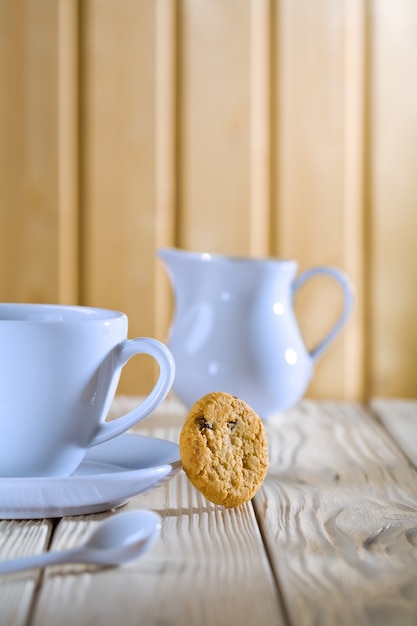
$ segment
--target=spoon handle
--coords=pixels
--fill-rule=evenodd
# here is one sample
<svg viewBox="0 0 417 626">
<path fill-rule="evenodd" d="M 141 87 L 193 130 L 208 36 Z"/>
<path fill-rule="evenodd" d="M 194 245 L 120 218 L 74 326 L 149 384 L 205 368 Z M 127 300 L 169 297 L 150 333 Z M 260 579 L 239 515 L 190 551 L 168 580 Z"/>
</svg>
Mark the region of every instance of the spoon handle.
<svg viewBox="0 0 417 626">
<path fill-rule="evenodd" d="M 0 562 L 0 575 L 7 574 L 19 571 L 61 563 L 69 562 L 73 561 L 79 549 L 71 549 L 69 550 L 43 553 L 27 557 Z"/>
</svg>

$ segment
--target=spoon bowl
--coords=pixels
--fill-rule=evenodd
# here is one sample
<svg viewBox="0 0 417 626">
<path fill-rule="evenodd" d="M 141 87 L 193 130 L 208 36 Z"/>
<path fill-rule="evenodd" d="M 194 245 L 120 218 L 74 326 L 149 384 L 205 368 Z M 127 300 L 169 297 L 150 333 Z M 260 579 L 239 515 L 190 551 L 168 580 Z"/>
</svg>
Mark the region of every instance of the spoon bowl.
<svg viewBox="0 0 417 626">
<path fill-rule="evenodd" d="M 160 533 L 161 525 L 161 518 L 157 513 L 147 510 L 139 510 L 120 513 L 100 523 L 83 545 L 65 551 L 49 552 L 23 558 L 0 562 L 0 574 L 6 574 L 27 569 L 61 563 L 68 563 L 72 562 L 116 566 L 137 558 L 146 552 Z"/>
</svg>

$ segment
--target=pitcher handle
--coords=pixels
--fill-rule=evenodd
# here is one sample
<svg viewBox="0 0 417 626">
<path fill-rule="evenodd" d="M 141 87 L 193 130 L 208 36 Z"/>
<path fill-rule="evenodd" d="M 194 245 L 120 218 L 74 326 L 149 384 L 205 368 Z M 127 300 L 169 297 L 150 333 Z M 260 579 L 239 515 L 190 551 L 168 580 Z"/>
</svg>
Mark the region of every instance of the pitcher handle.
<svg viewBox="0 0 417 626">
<path fill-rule="evenodd" d="M 327 266 L 318 266 L 306 270 L 299 275 L 294 281 L 292 286 L 293 296 L 305 282 L 315 276 L 320 274 L 324 274 L 329 276 L 336 280 L 342 289 L 344 298 L 344 306 L 343 311 L 334 325 L 327 334 L 310 352 L 310 356 L 315 360 L 326 350 L 329 345 L 335 338 L 349 317 L 353 304 L 353 287 L 347 275 L 335 268 Z"/>
</svg>

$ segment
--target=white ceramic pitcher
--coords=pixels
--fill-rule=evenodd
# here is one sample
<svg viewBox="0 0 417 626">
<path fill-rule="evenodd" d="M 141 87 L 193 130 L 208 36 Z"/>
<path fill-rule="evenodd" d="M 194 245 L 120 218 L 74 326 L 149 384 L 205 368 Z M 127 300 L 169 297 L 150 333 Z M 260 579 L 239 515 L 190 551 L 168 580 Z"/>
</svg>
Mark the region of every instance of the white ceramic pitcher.
<svg viewBox="0 0 417 626">
<path fill-rule="evenodd" d="M 342 328 L 350 313 L 353 301 L 352 287 L 346 275 L 333 267 L 323 266 L 308 269 L 296 278 L 298 264 L 293 260 L 258 259 L 191 252 L 173 248 L 158 249 L 158 256 L 163 260 L 172 284 L 175 301 L 175 313 L 167 342 L 176 362 L 176 376 L 173 386 L 174 392 L 189 409 L 196 400 L 211 391 L 226 391 L 246 401 L 264 419 L 295 404 L 304 394 L 313 374 L 314 364 Z M 315 348 L 308 352 L 305 346 L 293 310 L 293 298 L 301 286 L 309 279 L 318 274 L 325 274 L 335 279 L 342 289 L 344 298 L 343 312 L 329 332 Z"/>
</svg>

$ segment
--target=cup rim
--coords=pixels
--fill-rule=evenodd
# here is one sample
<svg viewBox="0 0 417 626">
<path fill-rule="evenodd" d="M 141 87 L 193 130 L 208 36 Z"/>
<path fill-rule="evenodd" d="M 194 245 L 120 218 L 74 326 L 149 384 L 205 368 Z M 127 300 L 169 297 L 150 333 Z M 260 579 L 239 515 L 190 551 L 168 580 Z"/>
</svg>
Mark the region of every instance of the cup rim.
<svg viewBox="0 0 417 626">
<path fill-rule="evenodd" d="M 21 323 L 42 323 L 46 324 L 55 323 L 67 323 L 108 321 L 120 319 L 126 319 L 126 315 L 120 311 L 96 307 L 80 305 L 71 305 L 47 303 L 28 303 L 0 302 L 0 322 Z"/>
</svg>

